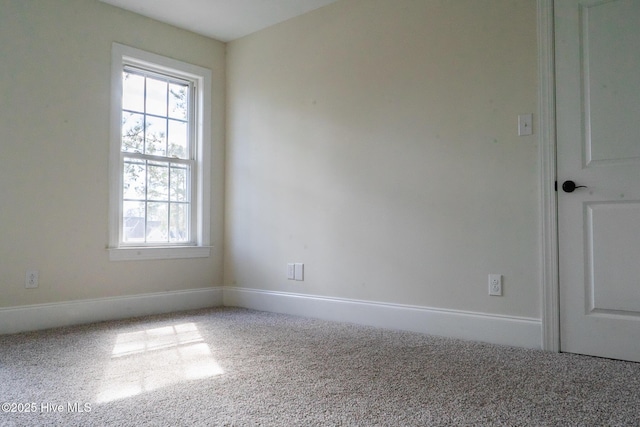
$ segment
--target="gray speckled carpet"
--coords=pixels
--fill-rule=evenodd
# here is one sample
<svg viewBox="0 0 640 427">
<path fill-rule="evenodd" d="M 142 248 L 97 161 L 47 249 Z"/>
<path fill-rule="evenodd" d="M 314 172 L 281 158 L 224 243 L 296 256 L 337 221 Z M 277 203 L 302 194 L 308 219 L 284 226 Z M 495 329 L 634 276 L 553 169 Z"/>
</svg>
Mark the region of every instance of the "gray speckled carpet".
<svg viewBox="0 0 640 427">
<path fill-rule="evenodd" d="M 83 426 L 227 426 L 442 426 L 446 425 L 565 426 L 640 426 L 640 364 L 491 345 L 234 308 L 217 308 L 4 336 L 0 336 L 0 426 L 36 426 L 40 425 Z"/>
</svg>

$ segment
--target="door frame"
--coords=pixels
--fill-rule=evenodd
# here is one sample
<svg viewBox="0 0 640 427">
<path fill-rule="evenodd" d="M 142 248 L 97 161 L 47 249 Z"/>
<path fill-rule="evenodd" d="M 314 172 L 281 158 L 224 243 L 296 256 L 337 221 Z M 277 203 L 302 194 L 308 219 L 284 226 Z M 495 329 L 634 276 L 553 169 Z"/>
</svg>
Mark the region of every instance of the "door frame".
<svg viewBox="0 0 640 427">
<path fill-rule="evenodd" d="M 540 190 L 541 262 L 542 311 L 541 315 L 542 327 L 541 346 L 543 350 L 560 352 L 560 312 L 559 287 L 558 221 L 556 182 L 557 177 L 556 160 L 556 128 L 554 22 L 554 0 L 537 0 L 538 64 L 538 111 L 539 121 L 538 125 Z"/>
</svg>

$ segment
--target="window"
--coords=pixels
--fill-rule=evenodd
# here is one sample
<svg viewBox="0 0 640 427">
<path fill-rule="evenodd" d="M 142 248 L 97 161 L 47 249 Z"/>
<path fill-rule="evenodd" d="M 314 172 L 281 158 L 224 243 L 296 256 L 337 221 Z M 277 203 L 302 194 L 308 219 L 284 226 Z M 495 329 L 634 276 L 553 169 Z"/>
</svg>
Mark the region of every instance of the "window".
<svg viewBox="0 0 640 427">
<path fill-rule="evenodd" d="M 112 49 L 112 115 L 110 225 L 110 259 L 115 260 L 200 257 L 209 256 L 209 225 L 210 111 L 211 76 L 210 70 L 115 43 Z"/>
</svg>

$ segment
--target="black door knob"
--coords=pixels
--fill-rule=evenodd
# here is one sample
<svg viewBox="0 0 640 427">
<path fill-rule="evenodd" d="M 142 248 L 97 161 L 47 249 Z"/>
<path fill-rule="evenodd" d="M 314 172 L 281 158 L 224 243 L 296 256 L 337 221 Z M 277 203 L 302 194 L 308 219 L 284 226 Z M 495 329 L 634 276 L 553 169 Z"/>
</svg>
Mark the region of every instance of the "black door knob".
<svg viewBox="0 0 640 427">
<path fill-rule="evenodd" d="M 576 185 L 576 183 L 575 182 L 571 180 L 567 180 L 562 184 L 562 188 L 564 192 L 571 193 L 576 189 L 579 188 L 587 188 L 586 186 L 580 185 Z"/>
</svg>

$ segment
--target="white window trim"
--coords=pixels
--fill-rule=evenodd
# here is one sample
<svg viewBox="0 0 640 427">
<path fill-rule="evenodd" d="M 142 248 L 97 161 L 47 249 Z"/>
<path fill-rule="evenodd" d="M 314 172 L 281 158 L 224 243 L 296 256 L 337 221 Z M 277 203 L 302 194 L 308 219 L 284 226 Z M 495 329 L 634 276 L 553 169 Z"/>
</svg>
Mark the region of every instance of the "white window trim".
<svg viewBox="0 0 640 427">
<path fill-rule="evenodd" d="M 199 258 L 210 256 L 210 203 L 211 173 L 210 169 L 211 143 L 211 94 L 212 82 L 211 73 L 208 69 L 113 42 L 112 47 L 111 88 L 111 134 L 109 171 L 110 175 L 109 200 L 109 257 L 111 261 L 158 259 Z M 192 229 L 195 234 L 195 246 L 120 246 L 120 219 L 122 215 L 122 174 L 120 169 L 121 153 L 122 69 L 125 64 L 163 70 L 196 81 L 197 98 L 196 113 L 196 175 L 197 191 L 195 203 L 197 214 Z"/>
</svg>

